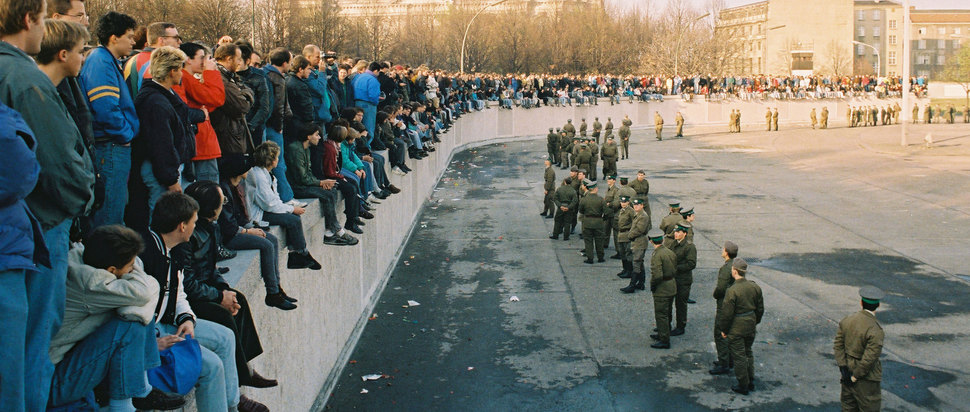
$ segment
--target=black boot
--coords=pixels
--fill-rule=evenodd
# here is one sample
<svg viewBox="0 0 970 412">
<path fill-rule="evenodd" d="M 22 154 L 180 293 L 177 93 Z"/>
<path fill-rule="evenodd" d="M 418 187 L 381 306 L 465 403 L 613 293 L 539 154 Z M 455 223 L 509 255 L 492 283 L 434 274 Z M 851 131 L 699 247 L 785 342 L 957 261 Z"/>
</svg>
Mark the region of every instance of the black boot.
<svg viewBox="0 0 970 412">
<path fill-rule="evenodd" d="M 180 396 L 167 394 L 153 387 L 150 392 L 146 397 L 140 398 L 132 398 L 132 403 L 135 408 L 141 410 L 173 410 L 181 408 L 185 404 L 185 400 Z"/>
<path fill-rule="evenodd" d="M 265 298 L 265 305 L 278 308 L 282 310 L 292 310 L 298 308 L 295 304 L 289 301 L 280 293 L 274 294 L 268 294 Z"/>
</svg>

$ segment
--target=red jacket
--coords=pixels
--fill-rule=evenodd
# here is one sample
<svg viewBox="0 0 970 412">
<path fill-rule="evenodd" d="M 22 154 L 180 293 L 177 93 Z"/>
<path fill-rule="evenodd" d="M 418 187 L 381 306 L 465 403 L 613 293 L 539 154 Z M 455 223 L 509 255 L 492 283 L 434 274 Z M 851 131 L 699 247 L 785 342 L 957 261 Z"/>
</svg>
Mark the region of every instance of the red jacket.
<svg viewBox="0 0 970 412">
<path fill-rule="evenodd" d="M 341 168 L 340 161 L 341 161 L 340 150 L 337 143 L 332 140 L 327 139 L 322 143 L 324 150 L 322 162 L 323 166 L 323 173 L 326 179 L 334 179 L 340 181 L 346 179 L 340 172 Z"/>
<path fill-rule="evenodd" d="M 203 71 L 201 80 L 197 79 L 187 71 L 183 69 L 182 84 L 173 86 L 173 90 L 186 102 L 189 107 L 199 109 L 204 108 L 211 112 L 224 104 L 225 98 L 224 86 L 220 72 L 216 70 L 207 70 Z M 192 160 L 197 161 L 221 158 L 221 152 L 217 136 L 209 120 L 207 118 L 203 123 L 199 123 L 196 138 L 196 155 Z"/>
</svg>

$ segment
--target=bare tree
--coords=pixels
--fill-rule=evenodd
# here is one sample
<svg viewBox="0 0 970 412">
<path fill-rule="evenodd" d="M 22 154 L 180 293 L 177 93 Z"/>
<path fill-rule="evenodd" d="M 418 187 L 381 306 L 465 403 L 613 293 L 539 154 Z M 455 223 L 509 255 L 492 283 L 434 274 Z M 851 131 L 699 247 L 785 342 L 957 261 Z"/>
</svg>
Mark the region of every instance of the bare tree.
<svg viewBox="0 0 970 412">
<path fill-rule="evenodd" d="M 851 49 L 848 49 L 838 42 L 833 40 L 826 46 L 827 64 L 824 70 L 829 73 L 839 76 L 850 74 L 852 71 L 852 66 L 853 62 L 851 54 Z"/>
<path fill-rule="evenodd" d="M 950 57 L 944 69 L 941 81 L 953 82 L 958 84 L 963 88 L 966 98 L 966 105 L 970 107 L 970 45 L 964 45 L 961 49 Z"/>
</svg>

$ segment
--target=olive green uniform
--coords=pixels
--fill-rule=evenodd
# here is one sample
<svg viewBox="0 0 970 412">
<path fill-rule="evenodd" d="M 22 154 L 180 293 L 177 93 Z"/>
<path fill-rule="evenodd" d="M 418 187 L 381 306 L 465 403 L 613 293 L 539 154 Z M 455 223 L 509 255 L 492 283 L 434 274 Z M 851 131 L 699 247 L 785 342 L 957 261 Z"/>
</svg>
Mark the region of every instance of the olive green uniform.
<svg viewBox="0 0 970 412">
<path fill-rule="evenodd" d="M 822 112 L 821 110 L 820 128 L 823 129 L 827 129 L 828 120 L 829 114 L 827 107 L 823 107 Z"/>
<path fill-rule="evenodd" d="M 566 169 L 570 166 L 570 162 L 569 155 L 572 150 L 572 139 L 568 137 L 564 132 L 560 134 L 559 146 L 561 158 L 560 161 L 560 165 L 562 169 Z"/>
<path fill-rule="evenodd" d="M 547 136 L 547 148 L 549 159 L 553 164 L 558 164 L 560 161 L 559 152 L 560 154 L 559 146 L 560 142 L 559 135 L 551 130 Z"/>
<path fill-rule="evenodd" d="M 615 184 L 611 187 L 607 188 L 604 198 L 606 208 L 604 211 L 604 220 L 605 226 L 604 230 L 606 238 L 604 242 L 604 247 L 608 248 L 610 244 L 610 238 L 614 230 L 613 222 L 617 213 L 620 208 L 619 192 L 620 190 L 619 186 Z"/>
<path fill-rule="evenodd" d="M 566 134 L 569 139 L 573 139 L 575 137 L 576 133 L 576 129 L 574 125 L 570 122 L 568 122 L 562 127 L 562 131 L 567 133 Z"/>
<path fill-rule="evenodd" d="M 615 218 L 616 225 L 614 230 L 616 234 L 615 244 L 617 249 L 617 253 L 622 261 L 626 262 L 628 265 L 632 265 L 632 251 L 629 236 L 629 231 L 631 227 L 635 213 L 631 205 L 620 209 Z"/>
<path fill-rule="evenodd" d="M 770 109 L 768 109 L 765 116 L 767 128 L 767 131 L 771 131 L 772 130 L 771 123 L 771 116 L 772 114 Z"/>
<path fill-rule="evenodd" d="M 919 109 L 918 105 L 914 105 L 912 112 L 912 120 L 913 124 L 917 124 L 918 122 L 919 116 Z"/>
<path fill-rule="evenodd" d="M 544 207 L 542 213 L 551 216 L 555 216 L 555 212 L 556 208 L 553 199 L 555 192 L 555 188 L 556 174 L 554 168 L 551 166 L 545 169 L 544 176 Z"/>
<path fill-rule="evenodd" d="M 676 127 L 676 133 L 675 137 L 683 137 L 683 133 L 684 119 L 681 113 L 677 113 L 675 117 Z"/>
<path fill-rule="evenodd" d="M 642 288 L 645 282 L 644 263 L 645 252 L 649 246 L 649 241 L 646 235 L 649 228 L 649 218 L 645 212 L 635 213 L 628 234 L 630 241 L 630 245 L 632 252 L 633 272 L 631 284 Z"/>
<path fill-rule="evenodd" d="M 614 126 L 611 120 L 609 118 L 608 120 L 604 127 L 604 136 L 608 136 L 613 133 Z"/>
<path fill-rule="evenodd" d="M 606 208 L 605 200 L 596 193 L 587 193 L 579 202 L 578 212 L 583 215 L 582 224 L 582 233 L 586 251 L 587 260 L 592 260 L 595 252 L 595 256 L 600 260 L 605 259 L 604 244 L 607 238 L 605 228 L 604 215 Z"/>
<path fill-rule="evenodd" d="M 810 113 L 810 117 L 811 125 L 812 129 L 816 129 L 817 123 L 817 117 L 815 109 L 813 108 Z"/>
<path fill-rule="evenodd" d="M 662 117 L 657 113 L 656 112 L 654 119 L 656 136 L 657 140 L 662 140 L 662 134 L 663 126 L 664 122 Z"/>
<path fill-rule="evenodd" d="M 585 118 L 581 123 L 579 129 L 579 134 L 580 136 L 585 138 L 587 135 L 588 126 L 585 120 Z"/>
<path fill-rule="evenodd" d="M 592 155 L 589 149 L 581 147 L 575 158 L 575 163 L 580 169 L 584 169 L 588 172 L 590 171 Z"/>
<path fill-rule="evenodd" d="M 763 296 L 760 287 L 755 283 L 744 278 L 735 281 L 733 285 L 727 289 L 722 305 L 720 316 L 717 320 L 719 328 L 726 332 L 731 354 L 734 360 L 735 372 L 740 388 L 749 388 L 754 375 L 752 346 L 756 333 L 756 326 L 762 319 L 764 312 Z"/>
<path fill-rule="evenodd" d="M 622 125 L 619 130 L 618 133 L 620 140 L 622 150 L 621 153 L 621 159 L 629 159 L 629 140 L 631 133 L 630 129 L 627 125 Z"/>
<path fill-rule="evenodd" d="M 680 222 L 683 218 L 679 212 L 672 212 L 663 218 L 660 223 L 659 228 L 664 231 L 666 236 L 671 239 L 673 231 L 676 227 L 676 224 Z"/>
<path fill-rule="evenodd" d="M 741 130 L 741 113 L 739 109 L 736 114 L 735 121 L 735 132 L 740 134 Z"/>
<path fill-rule="evenodd" d="M 599 152 L 600 154 L 599 146 L 591 142 L 587 144 L 591 154 L 590 167 L 587 171 L 591 180 L 598 180 L 597 167 L 598 169 Z"/>
<path fill-rule="evenodd" d="M 697 259 L 697 253 L 695 245 L 689 242 L 685 239 L 679 242 L 675 240 L 667 242 L 668 246 L 675 254 L 677 258 L 676 263 L 676 273 L 675 277 L 677 285 L 677 293 L 675 301 L 676 315 L 676 328 L 681 329 L 685 328 L 687 320 L 688 301 L 693 280 L 692 275 L 692 271 L 696 267 Z"/>
<path fill-rule="evenodd" d="M 598 145 L 600 142 L 600 138 L 603 126 L 598 120 L 595 120 L 592 126 L 592 131 L 591 135 L 595 140 Z"/>
<path fill-rule="evenodd" d="M 625 196 L 631 199 L 635 198 L 636 192 L 627 185 L 619 187 L 617 198 Z M 619 216 L 614 214 L 614 220 L 613 224 L 614 230 L 614 243 L 620 243 L 618 230 L 616 229 L 619 225 Z M 632 205 L 629 208 L 631 213 L 630 218 L 632 223 L 633 212 Z M 621 253 L 621 257 L 623 256 Z"/>
<path fill-rule="evenodd" d="M 965 106 L 964 111 L 964 115 L 963 117 L 964 123 L 970 123 L 970 106 Z"/>
<path fill-rule="evenodd" d="M 575 189 L 568 185 L 561 185 L 556 191 L 554 195 L 554 204 L 556 208 L 556 213 L 554 221 L 554 225 L 553 236 L 558 237 L 559 233 L 564 233 L 564 239 L 568 240 L 572 228 L 570 227 L 576 214 L 576 208 L 578 204 L 578 195 Z M 564 211 L 560 208 L 565 207 L 568 209 Z"/>
<path fill-rule="evenodd" d="M 732 275 L 732 266 L 735 259 L 731 258 L 726 261 L 719 269 L 717 275 L 716 286 L 713 293 L 713 298 L 715 299 L 716 307 L 714 329 L 714 340 L 718 364 L 727 368 L 730 364 L 730 352 L 727 339 L 721 336 L 721 330 L 717 321 L 721 316 L 723 300 L 727 290 L 734 282 Z"/>
<path fill-rule="evenodd" d="M 648 196 L 649 192 L 649 181 L 645 178 L 642 180 L 634 179 L 627 185 L 637 193 L 634 197 L 643 201 L 644 211 L 647 215 L 648 223 L 652 222 L 652 216 L 649 204 Z"/>
<path fill-rule="evenodd" d="M 735 127 L 735 126 L 737 119 L 737 115 L 736 113 L 733 109 L 730 114 L 729 127 L 729 133 L 733 133 L 736 132 Z"/>
<path fill-rule="evenodd" d="M 839 367 L 847 367 L 857 381 L 850 384 L 843 383 L 841 387 L 841 402 L 843 411 L 879 411 L 881 407 L 881 382 L 882 370 L 879 358 L 881 354 L 884 340 L 884 333 L 874 314 L 863 309 L 846 317 L 840 321 L 837 334 L 834 341 L 834 353 L 836 361 Z"/>
<path fill-rule="evenodd" d="M 774 131 L 778 131 L 778 120 L 779 114 L 776 108 L 772 113 L 772 123 L 773 129 Z"/>
<path fill-rule="evenodd" d="M 617 172 L 618 148 L 615 142 L 611 143 L 607 142 L 602 144 L 602 148 L 600 151 L 600 157 L 603 161 L 602 172 L 604 176 L 615 175 Z"/>
<path fill-rule="evenodd" d="M 676 257 L 673 251 L 662 245 L 655 248 L 651 256 L 651 272 L 650 289 L 653 293 L 656 326 L 658 331 L 658 341 L 669 344 L 670 336 L 670 323 L 673 301 L 677 293 L 677 286 L 675 278 L 676 268 Z"/>
</svg>

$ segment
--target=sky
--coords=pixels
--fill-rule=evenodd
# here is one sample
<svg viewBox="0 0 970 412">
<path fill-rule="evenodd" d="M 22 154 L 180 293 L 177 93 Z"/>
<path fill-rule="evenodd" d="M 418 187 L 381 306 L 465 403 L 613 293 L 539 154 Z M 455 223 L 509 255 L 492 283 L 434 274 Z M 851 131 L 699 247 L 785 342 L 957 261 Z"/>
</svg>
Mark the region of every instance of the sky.
<svg viewBox="0 0 970 412">
<path fill-rule="evenodd" d="M 970 9 L 970 1 L 966 0 L 911 0 L 911 5 L 919 9 Z M 668 0 L 605 0 L 607 4 L 614 5 L 620 8 L 632 8 L 636 5 L 640 5 L 641 9 L 663 9 Z M 731 7 L 752 3 L 759 0 L 725 0 L 726 6 Z M 708 0 L 686 0 L 696 6 L 704 6 Z M 896 0 L 901 4 L 903 0 Z"/>
</svg>

